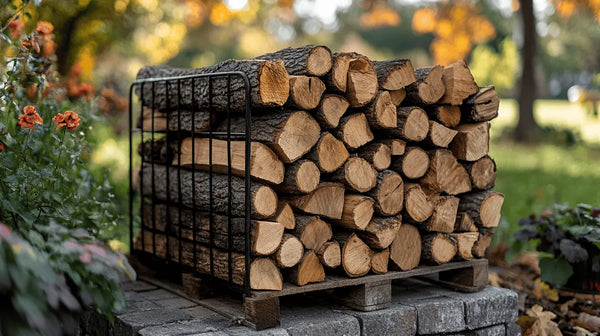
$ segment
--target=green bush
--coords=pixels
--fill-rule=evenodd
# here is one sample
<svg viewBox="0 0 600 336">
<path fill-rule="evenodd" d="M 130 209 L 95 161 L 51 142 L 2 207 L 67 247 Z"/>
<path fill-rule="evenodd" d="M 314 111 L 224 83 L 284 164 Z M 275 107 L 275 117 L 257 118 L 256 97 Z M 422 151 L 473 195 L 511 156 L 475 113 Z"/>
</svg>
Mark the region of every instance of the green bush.
<svg viewBox="0 0 600 336">
<path fill-rule="evenodd" d="M 113 203 L 112 187 L 107 180 L 97 181 L 88 166 L 91 149 L 87 137 L 98 117 L 91 101 L 86 99 L 75 99 L 71 93 L 67 93 L 74 101 L 65 98 L 66 93 L 55 78 L 54 38 L 51 24 L 40 21 L 30 34 L 22 34 L 25 0 L 19 8 L 10 1 L 2 0 L 0 50 L 3 56 L 0 100 L 0 335 L 42 334 L 47 335 L 74 334 L 76 330 L 77 314 L 88 305 L 112 319 L 112 311 L 123 308 L 124 300 L 118 281 L 124 276 L 135 277 L 124 256 L 107 248 L 104 242 L 118 221 L 118 213 Z"/>
</svg>

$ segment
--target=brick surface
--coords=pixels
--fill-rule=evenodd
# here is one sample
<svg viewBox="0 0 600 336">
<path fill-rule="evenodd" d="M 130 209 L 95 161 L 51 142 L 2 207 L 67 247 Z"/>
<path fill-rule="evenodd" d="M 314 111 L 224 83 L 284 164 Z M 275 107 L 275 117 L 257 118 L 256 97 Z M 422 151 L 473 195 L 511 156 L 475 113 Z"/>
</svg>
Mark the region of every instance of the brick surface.
<svg viewBox="0 0 600 336">
<path fill-rule="evenodd" d="M 416 300 L 404 304 L 416 308 L 417 314 L 417 332 L 421 335 L 458 332 L 465 330 L 464 307 L 462 301 L 456 298 L 437 297 L 420 300 Z"/>
<path fill-rule="evenodd" d="M 366 336 L 376 336 L 380 335 L 399 336 L 411 336 L 416 334 L 417 324 L 417 317 L 416 308 L 410 306 L 398 305 L 394 305 L 387 309 L 369 312 L 347 311 L 346 313 L 354 316 L 359 319 L 361 327 L 361 335 Z"/>
<path fill-rule="evenodd" d="M 353 316 L 333 311 L 330 309 L 320 306 L 299 306 L 297 307 L 287 307 L 281 311 L 280 317 L 281 327 L 287 331 L 289 335 L 294 336 L 324 335 L 331 336 L 342 335 L 346 336 L 359 335 L 362 333 L 358 319 Z"/>
<path fill-rule="evenodd" d="M 504 325 L 501 324 L 499 325 L 473 330 L 467 331 L 465 333 L 466 336 L 505 336 L 506 334 L 506 330 Z"/>
<path fill-rule="evenodd" d="M 518 295 L 514 292 L 506 289 L 490 286 L 481 291 L 476 293 L 461 294 L 460 299 L 465 303 L 465 318 L 467 329 L 477 329 L 498 324 L 513 323 L 516 321 L 518 314 Z"/>
</svg>

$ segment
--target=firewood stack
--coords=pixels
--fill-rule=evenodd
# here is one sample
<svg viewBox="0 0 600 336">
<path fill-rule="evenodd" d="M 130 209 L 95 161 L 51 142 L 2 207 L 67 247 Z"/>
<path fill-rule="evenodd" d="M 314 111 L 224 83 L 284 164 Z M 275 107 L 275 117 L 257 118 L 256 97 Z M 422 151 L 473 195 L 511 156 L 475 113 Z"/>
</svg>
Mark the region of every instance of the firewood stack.
<svg viewBox="0 0 600 336">
<path fill-rule="evenodd" d="M 298 285 L 324 281 L 326 273 L 345 274 L 350 277 L 385 273 L 389 270 L 409 270 L 423 264 L 434 265 L 483 257 L 499 220 L 504 195 L 489 190 L 494 186 L 496 166 L 488 154 L 490 120 L 497 116 L 499 101 L 494 87 L 478 87 L 465 63 L 461 61 L 448 65 L 414 69 L 409 59 L 373 61 L 357 53 L 333 53 L 323 45 L 285 49 L 250 60 L 231 60 L 205 68 L 188 70 L 165 67 L 145 67 L 137 75 L 141 79 L 241 70 L 250 81 L 252 106 L 250 167 L 251 183 L 251 242 L 250 287 L 259 290 L 280 290 L 284 280 Z M 245 149 L 243 141 L 231 140 L 229 168 L 227 138 L 190 138 L 190 131 L 220 131 L 245 132 L 243 81 L 234 76 L 212 80 L 210 100 L 207 81 L 185 79 L 178 82 L 147 84 L 136 90 L 144 109 L 137 126 L 147 130 L 167 131 L 178 135 L 143 143 L 139 151 L 144 161 L 141 172 L 143 226 L 164 232 L 153 237 L 149 231 L 144 231 L 144 244 L 137 238 L 137 248 L 195 267 L 201 272 L 210 273 L 210 249 L 205 246 L 212 240 L 215 276 L 229 280 L 228 245 L 232 247 L 232 280 L 240 285 L 244 278 L 244 201 Z M 228 202 L 228 171 L 231 171 L 232 203 Z M 209 195 L 209 169 L 212 173 L 213 195 Z M 208 212 L 214 213 L 211 225 Z"/>
</svg>

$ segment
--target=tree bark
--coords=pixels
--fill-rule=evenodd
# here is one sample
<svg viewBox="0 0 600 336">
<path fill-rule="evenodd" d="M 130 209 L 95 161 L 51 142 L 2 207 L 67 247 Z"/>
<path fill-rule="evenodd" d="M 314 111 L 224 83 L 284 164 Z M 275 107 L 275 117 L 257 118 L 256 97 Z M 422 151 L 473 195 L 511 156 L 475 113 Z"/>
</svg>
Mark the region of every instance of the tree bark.
<svg viewBox="0 0 600 336">
<path fill-rule="evenodd" d="M 521 75 L 518 93 L 519 115 L 519 120 L 515 132 L 515 139 L 520 142 L 527 142 L 531 141 L 537 125 L 534 115 L 534 103 L 537 92 L 537 87 L 535 78 L 537 41 L 536 23 L 533 5 L 533 0 L 521 0 L 520 3 L 522 24 L 523 28 L 523 44 L 521 48 Z"/>
<path fill-rule="evenodd" d="M 462 119 L 463 122 L 471 123 L 489 121 L 497 117 L 498 115 L 499 103 L 499 99 L 494 86 L 487 86 L 479 89 L 477 93 L 468 98 L 461 107 Z"/>
</svg>

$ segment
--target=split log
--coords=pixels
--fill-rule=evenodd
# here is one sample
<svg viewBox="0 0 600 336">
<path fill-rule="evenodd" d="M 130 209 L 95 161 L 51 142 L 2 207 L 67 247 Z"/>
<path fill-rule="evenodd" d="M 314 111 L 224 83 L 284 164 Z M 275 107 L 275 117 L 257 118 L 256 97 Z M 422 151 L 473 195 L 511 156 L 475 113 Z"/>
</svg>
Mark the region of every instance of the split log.
<svg viewBox="0 0 600 336">
<path fill-rule="evenodd" d="M 142 107 L 142 111 L 138 117 L 137 122 L 135 126 L 145 131 L 167 131 L 167 113 L 156 110 L 143 106 Z M 152 125 L 154 122 L 154 128 Z"/>
<path fill-rule="evenodd" d="M 463 163 L 463 165 L 469 174 L 473 188 L 473 190 L 485 190 L 490 189 L 494 186 L 496 177 L 496 164 L 492 158 L 488 156 L 485 156 L 480 159 L 474 162 L 467 162 Z"/>
<path fill-rule="evenodd" d="M 294 229 L 295 225 L 295 215 L 292 208 L 288 203 L 283 201 L 278 202 L 277 210 L 275 214 L 272 218 L 273 221 L 281 223 L 285 229 Z"/>
<path fill-rule="evenodd" d="M 361 147 L 357 152 L 358 156 L 364 159 L 372 165 L 375 169 L 379 171 L 387 169 L 391 163 L 391 150 L 389 146 L 382 142 L 372 142 Z"/>
<path fill-rule="evenodd" d="M 372 198 L 363 195 L 351 194 L 346 194 L 344 197 L 344 202 L 343 211 L 341 219 L 332 220 L 332 222 L 343 228 L 358 230 L 364 230 L 372 218 L 374 211 L 374 202 Z"/>
<path fill-rule="evenodd" d="M 437 122 L 430 120 L 429 123 L 429 132 L 427 137 L 425 140 L 425 145 L 442 148 L 447 148 L 452 141 L 455 137 L 457 135 L 458 131 L 449 128 Z"/>
<path fill-rule="evenodd" d="M 212 172 L 223 173 L 227 174 L 230 166 L 232 175 L 245 177 L 245 141 L 230 141 L 228 146 L 228 142 L 224 140 L 203 138 L 185 138 L 181 143 L 178 154 L 176 150 L 171 164 L 208 171 L 212 168 Z M 252 142 L 250 152 L 251 159 L 250 164 L 250 176 L 262 181 L 275 184 L 279 184 L 284 181 L 284 173 L 285 169 L 283 163 L 273 151 L 267 146 L 259 142 Z M 209 156 L 212 148 L 212 158 Z"/>
<path fill-rule="evenodd" d="M 340 181 L 351 190 L 359 192 L 366 192 L 372 189 L 377 184 L 377 172 L 369 162 L 362 158 L 357 156 L 353 156 L 348 159 L 344 165 L 330 176 L 331 181 Z"/>
<path fill-rule="evenodd" d="M 331 70 L 332 64 L 332 54 L 329 48 L 325 46 L 317 46 L 308 45 L 295 48 L 290 47 L 271 53 L 266 54 L 256 57 L 256 59 L 263 60 L 269 60 L 273 61 L 282 60 L 285 66 L 286 71 L 291 75 L 323 76 Z"/>
<path fill-rule="evenodd" d="M 374 138 L 365 115 L 362 113 L 356 113 L 354 114 L 348 115 L 341 118 L 340 123 L 334 133 L 349 149 L 353 150 L 373 140 Z"/>
<path fill-rule="evenodd" d="M 470 193 L 460 196 L 459 211 L 467 213 L 478 227 L 491 228 L 498 226 L 501 216 L 501 208 L 504 201 L 504 195 L 500 193 L 488 190 L 489 191 L 483 191 Z"/>
<path fill-rule="evenodd" d="M 342 265 L 345 272 L 349 277 L 358 277 L 366 275 L 371 268 L 371 260 L 374 252 L 354 233 L 344 232 L 339 232 L 335 234 L 335 240 L 339 242 L 342 247 L 341 252 Z"/>
<path fill-rule="evenodd" d="M 490 245 L 492 241 L 493 234 L 494 234 L 493 230 L 486 230 L 488 231 L 484 231 L 480 232 L 477 240 L 474 244 L 472 249 L 472 253 L 475 258 L 481 258 L 485 257 L 485 254 L 487 249 Z"/>
<path fill-rule="evenodd" d="M 371 271 L 376 274 L 386 274 L 388 271 L 388 265 L 390 257 L 390 253 L 389 248 L 387 249 L 383 249 L 385 250 L 375 252 L 372 259 Z"/>
<path fill-rule="evenodd" d="M 430 67 L 415 69 L 415 74 L 417 81 L 411 84 L 406 87 L 407 93 L 407 101 L 409 103 L 421 106 L 424 105 L 429 105 L 437 103 L 444 94 L 445 90 L 444 83 L 442 79 L 443 73 L 443 67 L 438 65 Z"/>
<path fill-rule="evenodd" d="M 404 140 L 398 139 L 385 139 L 381 140 L 381 142 L 389 146 L 391 150 L 391 155 L 394 156 L 399 156 L 404 154 L 405 152 L 406 147 L 406 143 Z"/>
<path fill-rule="evenodd" d="M 338 267 L 341 263 L 341 249 L 339 243 L 336 241 L 329 241 L 324 244 L 321 247 L 317 252 L 317 255 L 321 263 L 326 267 L 330 268 L 334 268 Z"/>
<path fill-rule="evenodd" d="M 252 116 L 251 123 L 251 140 L 263 142 L 271 147 L 280 157 L 283 162 L 290 163 L 295 161 L 310 151 L 313 146 L 318 142 L 320 135 L 320 126 L 307 112 L 303 111 L 282 110 L 277 113 L 264 114 Z M 231 117 L 231 132 L 245 133 L 246 129 L 246 124 L 245 117 Z M 215 129 L 216 131 L 227 132 L 228 123 L 223 122 Z"/>
<path fill-rule="evenodd" d="M 399 174 L 390 170 L 384 170 L 377 175 L 377 183 L 374 189 L 373 189 L 367 194 L 375 200 L 374 209 L 376 213 L 382 216 L 393 216 L 398 214 L 402 210 L 404 201 L 404 182 Z"/>
<path fill-rule="evenodd" d="M 418 80 L 415 76 L 414 69 L 410 60 L 397 58 L 392 60 L 382 61 L 374 61 L 373 65 L 376 72 L 379 84 L 380 87 L 387 90 L 399 90 Z"/>
<path fill-rule="evenodd" d="M 425 139 L 429 130 L 429 120 L 425 111 L 418 107 L 400 107 L 397 109 L 398 127 L 394 129 L 386 129 L 385 132 L 389 135 L 409 141 L 419 142 Z"/>
<path fill-rule="evenodd" d="M 422 240 L 422 254 L 421 258 L 424 263 L 436 265 L 447 263 L 455 257 L 458 251 L 457 243 L 453 237 L 446 234 L 438 233 L 431 233 L 427 234 L 424 234 Z"/>
<path fill-rule="evenodd" d="M 284 234 L 280 245 L 278 249 L 275 254 L 275 260 L 279 268 L 288 268 L 293 267 L 299 263 L 302 258 L 304 254 L 304 248 L 300 240 L 296 237 L 290 234 Z"/>
<path fill-rule="evenodd" d="M 429 155 L 424 150 L 419 147 L 408 147 L 405 152 L 405 154 L 394 160 L 390 167 L 395 171 L 400 172 L 409 179 L 416 179 L 422 177 L 427 171 L 429 167 L 430 163 Z"/>
<path fill-rule="evenodd" d="M 212 124 L 218 123 L 218 119 L 216 113 L 209 113 L 205 111 L 194 111 L 182 109 L 169 111 L 168 113 L 142 106 L 142 112 L 136 126 L 145 131 L 151 131 L 160 132 L 170 130 L 182 130 L 198 132 L 204 132 L 209 130 Z M 154 122 L 154 128 L 151 127 Z M 195 127 L 191 128 L 193 124 Z M 154 115 L 154 121 L 152 119 Z"/>
<path fill-rule="evenodd" d="M 471 217 L 470 217 L 468 213 L 464 212 L 458 212 L 457 215 L 456 221 L 455 223 L 454 232 L 478 232 L 478 229 Z"/>
<path fill-rule="evenodd" d="M 391 97 L 388 91 L 381 90 L 377 95 L 374 100 L 362 109 L 366 116 L 370 126 L 374 129 L 378 129 L 397 128 L 397 107 L 392 102 Z"/>
<path fill-rule="evenodd" d="M 343 142 L 339 140 L 329 132 L 324 132 L 312 150 L 308 153 L 307 157 L 316 163 L 319 168 L 322 172 L 329 173 L 333 172 L 340 168 L 349 158 L 349 153 Z"/>
<path fill-rule="evenodd" d="M 245 218 L 230 218 L 224 215 L 213 214 L 211 223 L 210 215 L 206 212 L 195 211 L 191 209 L 178 206 L 162 204 L 150 204 L 145 201 L 142 205 L 142 224 L 146 227 L 159 231 L 182 237 L 191 240 L 195 240 L 201 244 L 211 244 L 210 232 L 213 232 L 212 242 L 217 248 L 228 249 L 229 244 L 228 235 L 232 236 L 232 243 L 231 247 L 235 252 L 244 253 L 245 249 Z M 284 233 L 284 228 L 281 223 L 275 222 L 253 220 L 249 223 L 251 242 L 251 254 L 256 255 L 271 255 L 276 251 Z M 196 232 L 195 238 L 193 232 L 195 226 Z M 228 229 L 231 224 L 231 233 Z"/>
<path fill-rule="evenodd" d="M 461 160 L 471 161 L 475 161 L 487 155 L 489 151 L 489 128 L 490 126 L 488 122 L 481 122 L 483 123 L 469 124 L 463 124 L 458 126 L 457 129 L 458 133 L 450 145 L 450 148 L 456 157 Z"/>
<path fill-rule="evenodd" d="M 344 201 L 344 186 L 338 183 L 321 183 L 316 190 L 306 195 L 289 197 L 288 201 L 293 207 L 306 213 L 323 216 L 329 218 L 336 219 L 340 219 L 342 216 Z"/>
<path fill-rule="evenodd" d="M 433 212 L 430 218 L 425 221 L 422 227 L 424 230 L 437 232 L 450 233 L 454 231 L 455 224 L 459 202 L 459 198 L 451 196 L 438 196 L 431 197 L 430 203 L 431 202 L 433 206 Z"/>
<path fill-rule="evenodd" d="M 404 196 L 405 202 L 404 206 L 405 212 L 405 218 L 410 219 L 415 222 L 423 222 L 431 216 L 433 212 L 433 205 L 428 198 L 424 192 L 419 184 L 415 184 L 407 183 L 404 187 Z"/>
<path fill-rule="evenodd" d="M 460 123 L 461 119 L 461 106 L 441 105 L 434 105 L 436 106 L 431 106 L 427 109 L 428 115 L 430 118 L 442 124 L 447 127 L 454 128 Z"/>
<path fill-rule="evenodd" d="M 223 113 L 229 110 L 238 113 L 244 113 L 246 108 L 246 99 L 245 82 L 241 76 L 234 75 L 228 76 L 221 75 L 211 80 L 206 78 L 199 78 L 163 81 L 141 84 L 136 87 L 136 93 L 141 99 L 143 105 L 161 110 L 169 110 L 177 108 L 192 108 L 196 110 L 213 111 L 217 113 Z M 148 66 L 141 69 L 137 75 L 137 79 L 163 78 L 168 77 L 204 74 L 213 74 L 219 72 L 239 71 L 245 73 L 249 80 L 251 104 L 252 108 L 259 108 L 281 106 L 287 101 L 289 94 L 289 77 L 282 61 L 244 60 L 228 60 L 209 67 L 194 69 L 181 69 L 164 66 Z"/>
<path fill-rule="evenodd" d="M 451 151 L 444 149 L 438 149 L 429 152 L 430 158 L 430 163 L 429 168 L 425 175 L 420 181 L 426 193 L 431 194 L 437 194 L 441 192 L 445 192 L 450 195 L 455 195 L 467 192 L 471 190 L 471 184 L 469 175 L 463 166 L 459 164 Z"/>
<path fill-rule="evenodd" d="M 402 224 L 399 229 L 390 247 L 390 260 L 392 260 L 394 266 L 404 271 L 410 270 L 416 268 L 419 264 L 421 257 L 422 244 L 421 241 L 421 236 L 417 228 L 409 224 Z"/>
<path fill-rule="evenodd" d="M 478 92 L 474 95 L 465 100 L 461 108 L 462 116 L 462 122 L 466 122 L 468 123 L 490 121 L 498 116 L 499 104 L 499 99 L 494 86 L 481 87 Z"/>
<path fill-rule="evenodd" d="M 325 280 L 325 274 L 323 266 L 314 251 L 306 251 L 298 265 L 286 270 L 286 280 L 298 286 L 302 286 L 311 283 L 321 282 Z"/>
<path fill-rule="evenodd" d="M 440 104 L 461 105 L 464 99 L 478 92 L 478 87 L 467 65 L 463 59 L 444 67 L 442 79 L 445 87 L 445 92 L 441 99 L 437 102 Z"/>
<path fill-rule="evenodd" d="M 319 250 L 324 243 L 331 239 L 333 233 L 330 225 L 316 216 L 296 216 L 296 226 L 293 231 L 294 235 L 299 238 L 302 243 L 307 250 Z"/>
<path fill-rule="evenodd" d="M 325 85 L 318 77 L 302 76 L 290 76 L 289 82 L 290 90 L 288 101 L 288 104 L 293 107 L 305 110 L 311 110 L 316 108 L 319 104 L 321 100 L 321 97 L 325 90 Z"/>
<path fill-rule="evenodd" d="M 406 97 L 406 90 L 404 89 L 398 89 L 400 90 L 395 90 L 389 91 L 391 100 L 393 104 L 397 107 L 400 106 Z"/>
<path fill-rule="evenodd" d="M 301 159 L 287 166 L 285 172 L 283 183 L 276 187 L 277 191 L 292 194 L 302 194 L 309 193 L 315 190 L 320 181 L 320 171 L 316 164 L 309 160 Z"/>
<path fill-rule="evenodd" d="M 373 66 L 373 63 L 365 56 L 355 53 L 350 53 L 350 61 L 348 67 L 347 78 L 346 97 L 349 102 L 351 107 L 355 108 L 364 106 L 371 102 L 375 97 L 378 91 L 378 86 L 377 75 Z"/>
<path fill-rule="evenodd" d="M 477 241 L 480 235 L 476 232 L 466 232 L 462 233 L 454 233 L 450 234 L 457 242 L 458 251 L 454 259 L 463 260 L 470 260 L 474 257 L 472 253 L 473 246 Z"/>
<path fill-rule="evenodd" d="M 241 177 L 212 174 L 212 208 L 210 207 L 209 196 L 211 192 L 209 181 L 211 174 L 203 171 L 190 171 L 182 169 L 153 164 L 147 164 L 142 169 L 141 195 L 145 197 L 152 197 L 157 200 L 181 204 L 191 208 L 194 207 L 201 211 L 210 211 L 223 214 L 229 212 L 236 217 L 245 217 L 245 180 Z M 273 216 L 277 209 L 277 194 L 269 187 L 256 182 L 251 185 L 251 195 L 250 210 L 253 218 L 267 218 Z M 228 209 L 228 181 L 229 177 L 231 181 L 231 209 Z M 213 192 L 218 189 L 224 192 Z"/>
<path fill-rule="evenodd" d="M 357 233 L 362 240 L 370 247 L 374 249 L 384 249 L 390 246 L 395 238 L 398 231 L 402 224 L 401 220 L 401 216 L 396 216 L 392 217 L 377 217 L 372 219 L 364 231 L 358 231 Z"/>
<path fill-rule="evenodd" d="M 331 129 L 335 128 L 339 125 L 339 121 L 341 117 L 345 114 L 349 106 L 348 101 L 344 97 L 334 94 L 325 94 L 316 110 L 314 110 L 313 115 L 320 124 L 323 129 Z"/>
<path fill-rule="evenodd" d="M 327 87 L 328 91 L 343 93 L 347 92 L 348 73 L 351 57 L 350 53 L 337 53 L 333 55 L 333 62 L 332 67 L 330 72 L 325 75 L 323 79 Z"/>
<path fill-rule="evenodd" d="M 280 271 L 272 260 L 268 258 L 255 258 L 250 265 L 250 272 L 249 276 L 250 280 L 250 289 L 277 290 L 282 290 L 283 284 L 283 279 Z"/>
</svg>

